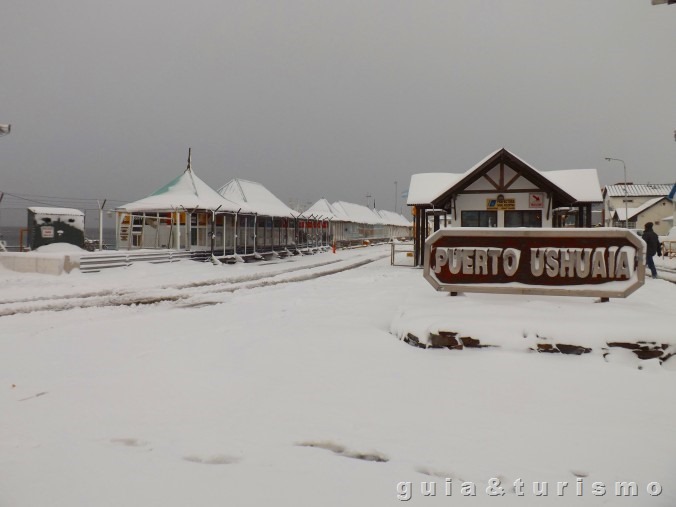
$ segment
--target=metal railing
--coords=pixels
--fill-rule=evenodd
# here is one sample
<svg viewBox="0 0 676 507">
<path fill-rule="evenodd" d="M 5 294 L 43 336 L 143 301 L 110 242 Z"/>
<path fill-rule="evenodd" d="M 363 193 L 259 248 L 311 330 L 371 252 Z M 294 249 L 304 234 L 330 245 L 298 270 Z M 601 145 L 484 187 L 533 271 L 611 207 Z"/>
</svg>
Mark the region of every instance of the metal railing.
<svg viewBox="0 0 676 507">
<path fill-rule="evenodd" d="M 89 273 L 98 272 L 104 269 L 129 266 L 136 262 L 164 263 L 173 262 L 183 259 L 197 259 L 202 257 L 195 254 L 199 252 L 167 250 L 152 251 L 100 252 L 83 255 L 80 259 L 80 271 L 83 273 Z M 208 251 L 205 256 L 208 257 Z"/>
</svg>

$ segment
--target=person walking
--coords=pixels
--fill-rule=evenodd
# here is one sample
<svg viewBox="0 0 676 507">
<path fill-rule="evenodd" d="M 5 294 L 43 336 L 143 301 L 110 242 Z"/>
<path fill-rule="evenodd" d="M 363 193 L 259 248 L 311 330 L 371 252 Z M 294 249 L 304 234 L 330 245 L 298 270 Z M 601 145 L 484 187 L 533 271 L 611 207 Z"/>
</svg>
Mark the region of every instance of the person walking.
<svg viewBox="0 0 676 507">
<path fill-rule="evenodd" d="M 658 236 L 653 230 L 653 222 L 647 222 L 644 227 L 644 231 L 642 235 L 642 238 L 645 242 L 647 246 L 646 255 L 646 266 L 650 269 L 653 279 L 657 279 L 657 271 L 654 262 L 653 257 L 656 253 L 661 256 L 661 245 Z"/>
</svg>

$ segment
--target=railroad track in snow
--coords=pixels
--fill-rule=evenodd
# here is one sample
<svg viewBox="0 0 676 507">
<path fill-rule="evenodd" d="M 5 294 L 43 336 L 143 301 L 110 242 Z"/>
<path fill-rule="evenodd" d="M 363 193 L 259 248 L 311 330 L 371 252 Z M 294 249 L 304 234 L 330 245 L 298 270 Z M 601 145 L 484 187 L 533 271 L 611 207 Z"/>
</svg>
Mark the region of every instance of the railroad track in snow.
<svg viewBox="0 0 676 507">
<path fill-rule="evenodd" d="M 384 254 L 365 257 L 359 257 L 348 260 L 332 260 L 304 266 L 294 266 L 266 273 L 259 273 L 222 279 L 214 279 L 188 283 L 170 284 L 150 288 L 116 289 L 39 297 L 23 298 L 8 300 L 0 300 L 0 317 L 39 312 L 55 312 L 97 307 L 110 307 L 148 305 L 163 303 L 175 303 L 180 307 L 188 308 L 219 304 L 226 300 L 218 295 L 230 294 L 240 290 L 261 288 L 290 283 L 298 283 L 358 268 L 367 264 L 386 258 L 390 254 Z"/>
</svg>

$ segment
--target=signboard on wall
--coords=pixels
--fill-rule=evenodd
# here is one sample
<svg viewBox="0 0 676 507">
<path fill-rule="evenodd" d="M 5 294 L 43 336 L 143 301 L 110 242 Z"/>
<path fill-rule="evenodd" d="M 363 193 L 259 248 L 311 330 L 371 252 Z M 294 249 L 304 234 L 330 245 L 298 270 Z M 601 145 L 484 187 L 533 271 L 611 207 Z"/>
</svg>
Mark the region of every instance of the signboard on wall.
<svg viewBox="0 0 676 507">
<path fill-rule="evenodd" d="M 439 230 L 425 241 L 424 276 L 438 291 L 614 297 L 626 297 L 644 284 L 645 268 L 643 262 L 645 243 L 626 229 L 513 229 L 460 228 Z"/>
<path fill-rule="evenodd" d="M 486 210 L 512 210 L 516 209 L 516 200 L 512 198 L 506 199 L 486 199 Z"/>
<path fill-rule="evenodd" d="M 544 206 L 544 193 L 534 192 L 529 194 L 529 208 L 534 209 L 542 209 Z"/>
</svg>

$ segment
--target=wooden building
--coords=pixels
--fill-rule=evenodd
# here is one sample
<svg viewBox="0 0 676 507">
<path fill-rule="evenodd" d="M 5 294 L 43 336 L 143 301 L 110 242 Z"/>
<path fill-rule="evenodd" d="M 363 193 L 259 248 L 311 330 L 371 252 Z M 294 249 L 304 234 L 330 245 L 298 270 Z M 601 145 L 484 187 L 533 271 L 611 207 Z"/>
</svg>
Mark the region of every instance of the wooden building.
<svg viewBox="0 0 676 507">
<path fill-rule="evenodd" d="M 543 172 L 536 169 L 504 148 L 492 153 L 464 173 L 426 173 L 412 175 L 407 204 L 411 206 L 414 219 L 414 251 L 415 265 L 423 265 L 424 242 L 428 235 L 442 227 L 592 227 L 592 206 L 603 201 L 596 169 L 579 169 Z"/>
</svg>

